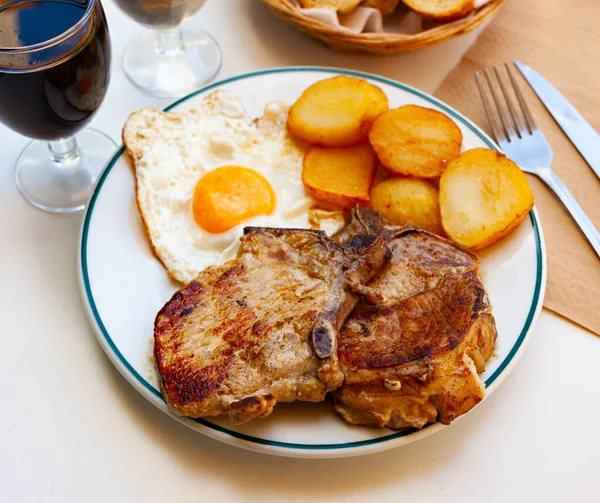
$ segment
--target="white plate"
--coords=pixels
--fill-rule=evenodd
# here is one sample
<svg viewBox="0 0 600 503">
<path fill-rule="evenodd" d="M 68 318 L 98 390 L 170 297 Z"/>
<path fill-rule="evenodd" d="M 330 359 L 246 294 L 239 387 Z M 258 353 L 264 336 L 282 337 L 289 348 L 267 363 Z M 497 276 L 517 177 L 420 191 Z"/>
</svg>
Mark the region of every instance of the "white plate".
<svg viewBox="0 0 600 503">
<path fill-rule="evenodd" d="M 278 405 L 269 418 L 233 428 L 224 418 L 193 420 L 172 415 L 158 390 L 156 371 L 151 359 L 154 317 L 176 288 L 150 250 L 135 203 L 133 173 L 122 148 L 110 162 L 99 180 L 85 216 L 81 237 L 79 273 L 82 296 L 92 326 L 105 352 L 119 371 L 141 394 L 164 412 L 197 431 L 223 442 L 261 452 L 286 456 L 319 458 L 352 456 L 380 451 L 408 443 L 440 430 L 443 426 L 436 423 L 419 431 L 409 430 L 400 432 L 349 425 L 336 415 L 328 403 L 298 403 Z M 542 306 L 546 275 L 545 250 L 537 212 L 533 210 L 521 227 L 508 238 L 482 255 L 481 275 L 490 295 L 499 333 L 494 357 L 483 376 L 489 395 L 512 369 L 523 349 Z M 250 114 L 259 117 L 266 102 L 277 99 L 291 104 L 308 85 L 334 74 L 354 75 L 371 81 L 386 91 L 391 107 L 414 104 L 440 109 L 453 118 L 463 131 L 465 149 L 480 147 L 496 148 L 493 142 L 472 123 L 457 112 L 436 99 L 412 88 L 383 78 L 343 70 L 318 68 L 283 68 L 242 75 L 213 84 L 171 105 L 167 110 L 181 111 L 198 104 L 207 93 L 217 88 L 227 89 L 239 96 Z"/>
</svg>

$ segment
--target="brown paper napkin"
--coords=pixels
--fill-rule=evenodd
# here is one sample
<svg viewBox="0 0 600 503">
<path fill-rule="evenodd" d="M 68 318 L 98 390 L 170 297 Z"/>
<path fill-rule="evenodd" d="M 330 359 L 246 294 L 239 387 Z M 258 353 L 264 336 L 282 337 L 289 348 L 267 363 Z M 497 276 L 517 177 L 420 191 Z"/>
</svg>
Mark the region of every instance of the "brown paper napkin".
<svg viewBox="0 0 600 503">
<path fill-rule="evenodd" d="M 514 0 L 509 2 L 478 40 L 455 70 L 443 82 L 436 95 L 462 112 L 485 130 L 489 129 L 476 88 L 473 72 L 484 67 L 518 59 L 536 69 L 552 82 L 586 118 L 596 130 L 600 132 L 600 66 L 599 62 L 600 34 L 598 27 L 598 1 L 591 0 L 553 0 Z M 528 175 L 540 214 L 546 241 L 548 261 L 548 278 L 544 306 L 600 335 L 600 261 L 558 199 L 537 178 Z M 600 229 L 600 181 L 559 128 L 523 79 L 518 76 L 518 81 L 538 125 L 550 143 L 554 154 L 554 170 L 569 188 L 595 225 Z"/>
</svg>

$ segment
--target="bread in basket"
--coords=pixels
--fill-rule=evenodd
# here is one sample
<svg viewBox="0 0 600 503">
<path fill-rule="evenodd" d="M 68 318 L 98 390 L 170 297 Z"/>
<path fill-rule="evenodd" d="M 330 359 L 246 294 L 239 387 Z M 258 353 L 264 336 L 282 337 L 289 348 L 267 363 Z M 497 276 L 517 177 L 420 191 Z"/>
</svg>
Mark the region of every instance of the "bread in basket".
<svg viewBox="0 0 600 503">
<path fill-rule="evenodd" d="M 476 9 L 467 16 L 437 24 L 416 34 L 382 33 L 354 33 L 348 30 L 344 30 L 313 18 L 303 15 L 294 0 L 263 0 L 278 16 L 294 25 L 301 31 L 335 49 L 346 52 L 359 52 L 377 54 L 387 54 L 418 49 L 428 47 L 457 36 L 470 32 L 492 18 L 507 0 L 491 0 L 481 7 Z M 412 4 L 413 9 L 418 9 L 423 0 L 408 0 L 404 3 Z M 445 20 L 442 15 L 438 20 Z"/>
</svg>

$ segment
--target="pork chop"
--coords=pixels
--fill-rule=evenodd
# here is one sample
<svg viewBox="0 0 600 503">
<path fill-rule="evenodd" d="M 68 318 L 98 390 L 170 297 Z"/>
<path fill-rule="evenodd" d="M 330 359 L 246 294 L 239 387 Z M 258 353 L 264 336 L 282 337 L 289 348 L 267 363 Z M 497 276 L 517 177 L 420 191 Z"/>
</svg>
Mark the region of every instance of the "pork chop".
<svg viewBox="0 0 600 503">
<path fill-rule="evenodd" d="M 344 243 L 334 242 L 321 231 L 289 229 L 247 228 L 237 258 L 219 266 L 208 267 L 183 289 L 179 290 L 157 315 L 154 332 L 155 344 L 154 351 L 163 394 L 170 407 L 180 415 L 198 417 L 228 414 L 231 422 L 240 424 L 257 417 L 268 417 L 277 402 L 322 401 L 327 393 L 341 385 L 343 378 L 337 359 L 337 332 L 356 304 L 358 296 L 354 293 L 374 275 L 386 259 L 387 251 L 382 237 L 357 236 Z"/>
<path fill-rule="evenodd" d="M 398 429 L 409 427 L 422 428 L 425 424 L 437 421 L 447 424 L 476 405 L 484 397 L 485 389 L 479 375 L 485 368 L 485 362 L 492 354 L 496 338 L 495 323 L 486 291 L 477 274 L 478 256 L 438 236 L 412 227 L 397 229 L 385 225 L 377 214 L 369 210 L 356 209 L 352 231 L 383 235 L 392 253 L 391 258 L 362 290 L 368 303 L 362 304 L 349 316 L 340 332 L 338 356 L 345 379 L 344 385 L 334 393 L 335 409 L 349 423 Z"/>
<path fill-rule="evenodd" d="M 353 235 L 383 235 L 392 256 L 362 291 L 367 302 L 374 305 L 388 305 L 405 300 L 412 296 L 426 291 L 434 287 L 441 278 L 448 273 L 460 269 L 478 270 L 479 259 L 476 254 L 440 236 L 411 226 L 395 227 L 386 224 L 379 213 L 367 208 L 357 206 L 353 212 L 349 232 Z"/>
</svg>

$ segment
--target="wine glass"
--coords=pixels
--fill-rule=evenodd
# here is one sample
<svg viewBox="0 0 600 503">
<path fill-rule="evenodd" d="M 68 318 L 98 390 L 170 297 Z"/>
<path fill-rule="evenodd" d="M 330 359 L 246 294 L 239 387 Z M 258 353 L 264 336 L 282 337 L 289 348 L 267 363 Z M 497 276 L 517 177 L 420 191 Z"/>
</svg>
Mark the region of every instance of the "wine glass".
<svg viewBox="0 0 600 503">
<path fill-rule="evenodd" d="M 161 97 L 175 97 L 187 94 L 213 79 L 220 69 L 222 60 L 220 47 L 212 37 L 198 28 L 190 29 L 183 29 L 179 26 L 203 6 L 207 0 L 116 0 L 117 5 L 128 15 L 137 22 L 153 30 L 142 33 L 133 39 L 124 53 L 124 70 L 129 79 L 140 89 L 150 94 Z"/>
<path fill-rule="evenodd" d="M 78 211 L 85 207 L 96 180 L 110 155 L 115 151 L 116 145 L 109 137 L 96 130 L 83 128 L 92 119 L 103 100 L 109 83 L 110 55 L 110 40 L 105 16 L 99 0 L 0 0 L 0 121 L 16 132 L 35 139 L 27 146 L 18 159 L 16 169 L 16 184 L 21 194 L 34 206 L 47 211 L 60 213 Z"/>
</svg>

